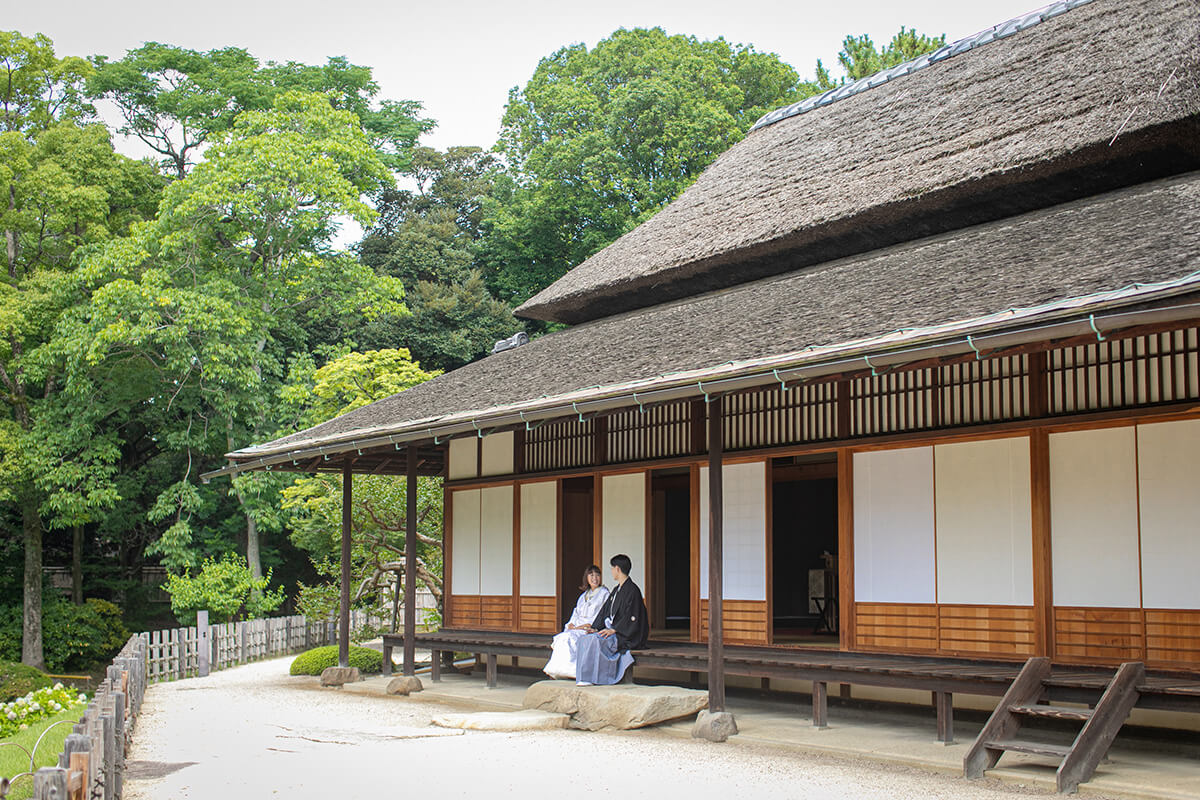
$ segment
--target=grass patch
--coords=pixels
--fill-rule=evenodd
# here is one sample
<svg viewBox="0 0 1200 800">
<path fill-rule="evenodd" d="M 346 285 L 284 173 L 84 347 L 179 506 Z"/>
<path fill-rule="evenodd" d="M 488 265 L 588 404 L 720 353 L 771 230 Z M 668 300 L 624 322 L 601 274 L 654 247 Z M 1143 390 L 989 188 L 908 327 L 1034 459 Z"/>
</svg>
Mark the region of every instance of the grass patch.
<svg viewBox="0 0 1200 800">
<path fill-rule="evenodd" d="M 32 752 L 38 739 L 46 729 L 60 721 L 77 722 L 82 716 L 84 708 L 78 707 L 65 710 L 53 716 L 39 721 L 28 728 L 0 741 L 0 776 L 10 777 L 30 770 L 28 757 L 19 747 L 5 746 L 4 742 L 13 742 Z M 72 731 L 71 725 L 59 725 L 48 733 L 35 753 L 35 768 L 46 766 L 56 766 L 66 738 Z M 33 777 L 23 777 L 15 783 L 7 796 L 8 800 L 26 800 L 33 795 Z"/>
</svg>

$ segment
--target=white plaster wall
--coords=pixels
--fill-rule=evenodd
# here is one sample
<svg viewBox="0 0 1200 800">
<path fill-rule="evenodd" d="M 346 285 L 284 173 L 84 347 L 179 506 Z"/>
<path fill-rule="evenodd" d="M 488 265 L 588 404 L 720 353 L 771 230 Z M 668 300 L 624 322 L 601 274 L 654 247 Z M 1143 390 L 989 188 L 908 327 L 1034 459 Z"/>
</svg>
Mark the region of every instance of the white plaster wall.
<svg viewBox="0 0 1200 800">
<path fill-rule="evenodd" d="M 855 599 L 860 602 L 936 603 L 934 529 L 933 447 L 915 447 L 901 449 L 855 453 L 853 457 Z"/>
<path fill-rule="evenodd" d="M 521 484 L 520 513 L 520 594 L 527 596 L 556 596 L 557 530 L 557 483 L 553 481 Z"/>
<path fill-rule="evenodd" d="M 1053 576 L 1053 601 L 1055 606 L 1112 607 L 1133 608 L 1140 606 L 1136 459 L 1134 426 L 1059 433 L 1050 435 L 1051 521 L 1051 552 Z"/>
<path fill-rule="evenodd" d="M 482 450 L 481 459 L 483 476 L 505 475 L 514 473 L 514 450 L 515 436 L 513 432 L 504 432 L 483 437 L 481 441 Z"/>
<path fill-rule="evenodd" d="M 642 589 L 646 588 L 647 565 L 645 559 L 646 489 L 646 475 L 642 473 L 603 476 L 602 481 L 602 542 L 601 563 L 607 566 L 609 558 L 621 552 L 630 557 L 633 565 L 631 576 Z M 606 584 L 609 575 L 606 569 Z"/>
<path fill-rule="evenodd" d="M 766 462 L 739 463 L 722 466 L 722 557 L 723 598 L 762 601 L 766 599 Z M 708 574 L 708 538 L 709 534 L 708 505 L 708 467 L 700 468 L 700 597 L 709 597 Z"/>
<path fill-rule="evenodd" d="M 1033 605 L 1033 588 L 1030 459 L 1029 438 L 1021 437 L 934 446 L 937 571 L 938 599 L 939 603 L 995 605 Z"/>
<path fill-rule="evenodd" d="M 480 502 L 480 593 L 484 595 L 507 595 L 512 593 L 513 547 L 514 486 L 482 488 Z"/>
<path fill-rule="evenodd" d="M 457 479 L 477 477 L 478 458 L 477 449 L 479 441 L 477 437 L 450 439 L 449 444 L 447 474 L 450 479 Z"/>
<path fill-rule="evenodd" d="M 480 593 L 480 489 L 452 491 L 451 496 L 452 511 L 451 518 L 451 593 L 461 595 L 476 595 Z"/>
<path fill-rule="evenodd" d="M 1140 425 L 1137 429 L 1137 443 L 1141 536 L 1141 552 L 1143 603 L 1146 608 L 1200 609 L 1200 419 Z"/>
</svg>

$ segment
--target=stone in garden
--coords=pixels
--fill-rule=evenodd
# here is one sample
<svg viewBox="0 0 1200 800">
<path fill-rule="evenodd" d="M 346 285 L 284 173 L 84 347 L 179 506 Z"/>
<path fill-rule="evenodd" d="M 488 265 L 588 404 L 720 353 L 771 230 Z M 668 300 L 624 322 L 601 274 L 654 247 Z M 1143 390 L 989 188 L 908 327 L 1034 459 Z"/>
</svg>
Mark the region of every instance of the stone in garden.
<svg viewBox="0 0 1200 800">
<path fill-rule="evenodd" d="M 710 712 L 706 709 L 700 711 L 693 726 L 692 733 L 693 738 L 699 738 L 714 742 L 725 742 L 730 736 L 738 734 L 738 730 L 733 715 L 728 712 Z"/>
<path fill-rule="evenodd" d="M 415 692 L 419 692 L 423 690 L 423 685 L 420 679 L 415 676 L 399 676 L 390 680 L 386 688 L 386 694 L 391 695 L 396 695 L 407 696 Z"/>
<path fill-rule="evenodd" d="M 569 717 L 565 714 L 534 710 L 523 710 L 510 712 L 485 712 L 444 714 L 433 718 L 430 723 L 439 727 L 487 731 L 524 731 L 565 729 L 568 725 Z"/>
<path fill-rule="evenodd" d="M 360 672 L 357 667 L 343 667 L 336 666 L 326 668 L 321 675 L 321 685 L 325 686 L 340 687 L 347 683 L 351 683 L 358 682 L 362 680 Z"/>
<path fill-rule="evenodd" d="M 707 707 L 707 692 L 671 686 L 648 686 L 621 684 L 612 686 L 597 686 L 581 687 L 566 681 L 539 681 L 530 686 L 525 695 L 523 704 L 526 709 L 537 709 L 571 715 L 570 727 L 583 730 L 632 729 L 690 716 Z"/>
</svg>

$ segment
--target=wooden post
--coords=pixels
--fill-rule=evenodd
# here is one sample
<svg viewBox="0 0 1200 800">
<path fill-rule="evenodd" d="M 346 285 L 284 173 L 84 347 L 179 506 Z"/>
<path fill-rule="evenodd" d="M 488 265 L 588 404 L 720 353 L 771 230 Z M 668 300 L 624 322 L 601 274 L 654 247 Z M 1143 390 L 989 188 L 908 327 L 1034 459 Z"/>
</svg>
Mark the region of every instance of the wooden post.
<svg viewBox="0 0 1200 800">
<path fill-rule="evenodd" d="M 55 767 L 42 767 L 34 775 L 34 800 L 63 800 L 67 797 L 68 785 L 68 773 L 66 769 Z"/>
<path fill-rule="evenodd" d="M 822 729 L 827 728 L 827 683 L 822 681 L 814 681 L 812 689 L 812 712 L 813 726 Z"/>
<path fill-rule="evenodd" d="M 197 628 L 198 677 L 208 677 L 210 670 L 210 630 L 207 610 L 199 610 L 197 614 Z"/>
<path fill-rule="evenodd" d="M 187 672 L 186 639 L 186 629 L 179 628 L 172 631 L 177 659 L 177 679 L 185 679 Z"/>
<path fill-rule="evenodd" d="M 113 790 L 115 783 L 115 767 L 114 756 L 117 745 L 115 734 L 115 722 L 114 715 L 111 709 L 102 708 L 100 718 L 103 747 L 103 762 L 102 767 L 104 794 L 104 800 L 113 800 L 119 796 Z"/>
<path fill-rule="evenodd" d="M 935 701 L 937 720 L 937 740 L 947 745 L 954 743 L 953 728 L 953 696 L 951 692 L 939 691 L 935 693 Z"/>
<path fill-rule="evenodd" d="M 708 686 L 708 708 L 710 712 L 723 712 L 725 708 L 724 654 L 723 643 L 723 551 L 722 547 L 723 497 L 722 468 L 723 442 L 723 428 L 722 399 L 716 396 L 708 403 L 709 447 L 708 451 L 709 483 L 709 580 L 708 585 L 709 605 L 708 654 L 709 663 Z"/>
<path fill-rule="evenodd" d="M 119 798 L 123 796 L 123 775 L 125 763 L 125 745 L 126 739 L 125 722 L 125 694 L 119 690 L 112 693 L 114 709 L 113 714 L 113 736 L 114 748 L 112 754 L 112 768 L 111 777 L 113 797 Z"/>
<path fill-rule="evenodd" d="M 431 682 L 440 682 L 441 678 L 441 651 L 437 650 L 431 650 L 430 675 Z"/>
<path fill-rule="evenodd" d="M 238 635 L 240 648 L 240 663 L 244 664 L 248 662 L 248 653 L 247 624 L 245 620 L 237 624 Z"/>
<path fill-rule="evenodd" d="M 352 490 L 353 475 L 351 462 L 348 457 L 343 466 L 343 480 L 341 548 L 340 627 L 338 640 L 339 666 L 349 667 L 350 608 L 351 558 Z"/>
<path fill-rule="evenodd" d="M 404 603 L 403 675 L 410 676 L 415 675 L 416 579 L 417 541 L 417 503 L 418 495 L 417 462 L 417 446 L 410 442 L 406 449 L 406 521 Z"/>
</svg>

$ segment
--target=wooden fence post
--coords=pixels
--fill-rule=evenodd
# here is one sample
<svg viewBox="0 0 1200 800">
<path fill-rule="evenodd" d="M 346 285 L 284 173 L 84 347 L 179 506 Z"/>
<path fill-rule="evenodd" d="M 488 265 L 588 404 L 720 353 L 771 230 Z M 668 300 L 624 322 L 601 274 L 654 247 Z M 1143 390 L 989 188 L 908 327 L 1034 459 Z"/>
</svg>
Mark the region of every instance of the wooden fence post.
<svg viewBox="0 0 1200 800">
<path fill-rule="evenodd" d="M 186 629 L 182 628 L 174 629 L 175 650 L 177 657 L 177 679 L 183 679 L 187 676 L 186 640 Z"/>
<path fill-rule="evenodd" d="M 115 717 L 113 711 L 108 708 L 102 708 L 100 717 L 103 745 L 103 776 L 104 800 L 114 800 L 120 796 L 115 793 L 115 754 L 117 746 L 115 734 Z"/>
<path fill-rule="evenodd" d="M 34 775 L 34 800 L 66 800 L 67 795 L 68 775 L 66 769 L 55 767 L 42 767 Z"/>
<path fill-rule="evenodd" d="M 68 794 L 71 800 L 87 800 L 90 796 L 92 777 L 90 766 L 91 754 L 91 740 L 85 735 L 73 733 L 67 736 L 60 759 L 60 766 L 68 769 Z"/>
<path fill-rule="evenodd" d="M 198 677 L 208 677 L 210 669 L 210 651 L 209 642 L 210 632 L 208 618 L 208 612 L 200 609 L 197 613 L 197 640 L 198 662 Z"/>
</svg>

